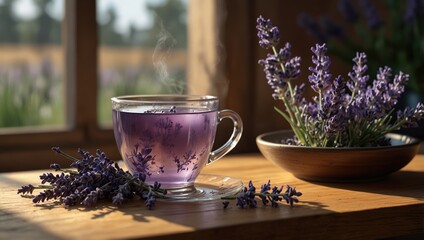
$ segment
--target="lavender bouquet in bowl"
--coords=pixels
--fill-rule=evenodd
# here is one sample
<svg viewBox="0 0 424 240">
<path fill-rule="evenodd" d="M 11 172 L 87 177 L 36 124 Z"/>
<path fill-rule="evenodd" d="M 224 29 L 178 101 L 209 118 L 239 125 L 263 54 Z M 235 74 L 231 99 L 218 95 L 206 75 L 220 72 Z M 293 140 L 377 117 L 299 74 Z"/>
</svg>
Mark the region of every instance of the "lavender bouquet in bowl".
<svg viewBox="0 0 424 240">
<path fill-rule="evenodd" d="M 314 147 L 341 147 L 346 148 L 384 146 L 390 145 L 390 139 L 385 135 L 400 128 L 417 127 L 417 121 L 424 117 L 424 105 L 419 102 L 415 108 L 406 108 L 397 112 L 397 116 L 393 115 L 394 107 L 403 92 L 409 77 L 406 73 L 401 72 L 394 74 L 389 66 L 379 68 L 374 80 L 370 81 L 370 77 L 367 73 L 367 57 L 365 53 L 359 51 L 353 59 L 352 71 L 348 73 L 346 79 L 339 75 L 334 77 L 329 71 L 330 59 L 326 54 L 328 49 L 325 44 L 317 44 L 311 48 L 313 54 L 312 59 L 313 66 L 309 67 L 311 73 L 308 77 L 311 89 L 317 94 L 309 101 L 302 95 L 306 86 L 295 82 L 300 74 L 301 58 L 291 54 L 291 46 L 288 42 L 281 48 L 276 47 L 280 41 L 279 29 L 273 25 L 271 21 L 260 16 L 257 20 L 257 27 L 260 47 L 271 50 L 265 59 L 258 60 L 263 67 L 268 83 L 273 90 L 273 99 L 283 102 L 284 110 L 275 108 L 289 124 L 294 133 L 293 138 L 282 140 L 287 144 Z"/>
</svg>

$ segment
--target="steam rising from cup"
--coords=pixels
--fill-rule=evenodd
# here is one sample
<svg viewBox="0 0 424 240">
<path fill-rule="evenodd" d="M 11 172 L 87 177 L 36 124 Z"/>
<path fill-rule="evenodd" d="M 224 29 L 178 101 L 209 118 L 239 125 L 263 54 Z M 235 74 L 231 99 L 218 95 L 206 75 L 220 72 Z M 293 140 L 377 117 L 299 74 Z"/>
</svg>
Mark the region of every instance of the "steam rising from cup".
<svg viewBox="0 0 424 240">
<path fill-rule="evenodd" d="M 160 31 L 158 35 L 158 40 L 156 45 L 154 51 L 152 58 L 154 68 L 157 79 L 159 81 L 168 88 L 167 90 L 172 93 L 179 94 L 183 94 L 185 90 L 185 81 L 176 79 L 177 78 L 172 77 L 169 71 L 167 63 L 168 63 L 168 57 L 172 54 L 172 50 L 173 50 L 177 42 L 175 38 L 165 29 L 162 22 L 160 22 Z"/>
</svg>

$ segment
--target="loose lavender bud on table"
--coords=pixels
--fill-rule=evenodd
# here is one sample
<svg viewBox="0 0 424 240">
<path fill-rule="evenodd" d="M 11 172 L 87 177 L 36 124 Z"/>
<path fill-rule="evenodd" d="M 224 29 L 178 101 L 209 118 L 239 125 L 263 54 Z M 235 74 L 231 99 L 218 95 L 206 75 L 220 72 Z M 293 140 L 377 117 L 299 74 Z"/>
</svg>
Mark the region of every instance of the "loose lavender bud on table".
<svg viewBox="0 0 424 240">
<path fill-rule="evenodd" d="M 260 193 L 256 192 L 256 188 L 250 180 L 247 187 L 243 189 L 236 195 L 232 197 L 227 197 L 223 198 L 223 209 L 227 209 L 230 203 L 229 200 L 236 200 L 236 205 L 240 208 L 256 208 L 257 204 L 256 197 L 260 198 L 264 206 L 269 204 L 267 203 L 271 203 L 271 207 L 277 207 L 279 206 L 278 202 L 280 202 L 284 199 L 292 207 L 294 203 L 298 203 L 299 201 L 297 197 L 301 197 L 302 193 L 295 190 L 297 189 L 291 187 L 287 184 L 286 191 L 282 194 L 283 186 L 279 187 L 275 187 L 271 188 L 270 179 L 268 182 L 262 185 Z M 269 191 L 272 189 L 271 193 Z"/>
</svg>

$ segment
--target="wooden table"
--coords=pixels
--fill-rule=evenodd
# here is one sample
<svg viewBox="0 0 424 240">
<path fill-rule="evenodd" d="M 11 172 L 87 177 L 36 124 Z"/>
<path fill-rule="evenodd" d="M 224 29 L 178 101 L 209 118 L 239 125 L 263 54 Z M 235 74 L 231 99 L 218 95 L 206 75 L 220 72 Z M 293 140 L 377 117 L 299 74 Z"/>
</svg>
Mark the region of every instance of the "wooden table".
<svg viewBox="0 0 424 240">
<path fill-rule="evenodd" d="M 255 209 L 238 209 L 233 201 L 228 209 L 223 209 L 221 201 L 200 202 L 195 203 L 157 202 L 155 210 L 146 210 L 143 201 L 132 201 L 121 207 L 110 205 L 102 205 L 94 208 L 74 207 L 68 209 L 56 204 L 33 205 L 31 201 L 16 194 L 17 188 L 28 183 L 39 183 L 38 176 L 42 171 L 16 172 L 0 174 L 0 239 L 132 239 L 141 238 L 164 239 L 274 239 L 353 239 L 384 238 L 405 235 L 424 239 L 424 155 L 419 155 L 404 169 L 380 181 L 356 184 L 331 184 L 306 182 L 298 179 L 274 166 L 258 154 L 229 156 L 205 168 L 204 173 L 218 174 L 241 178 L 246 182 L 251 179 L 258 187 L 270 178 L 272 185 L 290 184 L 303 192 L 300 203 L 292 207 L 285 205 L 275 208 L 259 206 Z"/>
</svg>

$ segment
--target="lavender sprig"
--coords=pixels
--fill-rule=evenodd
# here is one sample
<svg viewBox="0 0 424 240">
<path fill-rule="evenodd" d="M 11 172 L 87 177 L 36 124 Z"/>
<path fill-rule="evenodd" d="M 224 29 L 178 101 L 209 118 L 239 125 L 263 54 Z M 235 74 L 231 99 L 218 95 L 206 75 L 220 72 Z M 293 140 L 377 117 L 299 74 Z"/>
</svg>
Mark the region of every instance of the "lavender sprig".
<svg viewBox="0 0 424 240">
<path fill-rule="evenodd" d="M 258 21 L 257 29 L 258 31 L 258 37 L 262 40 L 258 41 L 261 46 L 261 47 L 268 48 L 274 46 L 278 44 L 280 40 L 280 33 L 278 28 L 274 26 L 270 20 L 259 17 L 257 21 Z"/>
<path fill-rule="evenodd" d="M 120 205 L 129 200 L 138 197 L 145 200 L 146 207 L 152 209 L 157 198 L 164 198 L 166 194 L 166 190 L 161 189 L 159 182 L 151 186 L 145 183 L 146 176 L 142 174 L 132 175 L 128 171 L 124 171 L 117 163 L 107 158 L 103 151 L 97 150 L 95 157 L 84 150 L 78 150 L 82 159 L 76 158 L 64 152 L 59 147 L 53 147 L 53 151 L 71 160 L 71 167 L 77 169 L 62 169 L 60 165 L 56 164 L 50 164 L 51 169 L 62 173 L 59 174 L 47 173 L 40 175 L 41 185 L 37 186 L 29 185 L 23 186 L 16 192 L 19 194 L 32 194 L 35 189 L 43 190 L 32 199 L 34 203 L 44 202 L 50 200 L 58 200 L 66 206 L 70 206 L 80 204 L 87 206 L 94 206 L 100 199 L 107 199 L 116 205 Z"/>
<path fill-rule="evenodd" d="M 236 200 L 236 205 L 240 208 L 244 208 L 248 207 L 251 208 L 256 208 L 258 204 L 256 198 L 260 199 L 263 205 L 271 204 L 271 206 L 275 208 L 279 206 L 278 202 L 284 201 L 291 206 L 295 203 L 299 203 L 298 197 L 302 196 L 302 193 L 297 191 L 293 188 L 288 185 L 286 186 L 286 190 L 287 191 L 283 192 L 283 186 L 279 187 L 279 188 L 275 186 L 271 189 L 270 179 L 268 182 L 262 185 L 260 192 L 256 192 L 256 188 L 250 180 L 248 186 L 241 190 L 236 196 L 222 198 L 223 200 L 223 207 L 226 208 L 229 206 L 229 200 Z"/>
<path fill-rule="evenodd" d="M 331 61 L 327 54 L 326 44 L 317 44 L 310 49 L 313 53 L 312 61 L 314 65 L 309 68 L 311 72 L 308 78 L 312 88 L 317 94 L 310 103 L 302 96 L 304 85 L 295 85 L 294 80 L 300 75 L 300 57 L 292 57 L 290 44 L 286 43 L 281 49 L 277 50 L 278 41 L 268 39 L 277 31 L 270 21 L 260 16 L 257 20 L 259 33 L 259 44 L 266 49 L 271 48 L 273 52 L 268 54 L 266 58 L 258 61 L 264 68 L 265 75 L 269 85 L 274 91 L 272 95 L 275 100 L 282 100 L 285 110 L 276 109 L 290 125 L 295 135 L 292 139 L 285 140 L 285 143 L 317 147 L 351 147 L 378 146 L 390 144 L 384 135 L 400 128 L 417 127 L 417 121 L 424 118 L 424 104 L 419 104 L 413 109 L 408 108 L 398 113 L 396 120 L 392 116 L 393 109 L 404 90 L 410 75 L 400 72 L 393 77 L 391 68 L 386 66 L 379 69 L 375 80 L 369 85 L 370 77 L 367 73 L 367 55 L 359 51 L 353 59 L 353 66 L 346 81 L 340 76 L 333 77 L 329 70 Z M 378 19 L 369 19 L 373 21 L 376 28 L 378 24 Z M 362 1 L 364 5 L 369 1 Z M 251 203 L 245 202 L 248 206 Z"/>
</svg>

